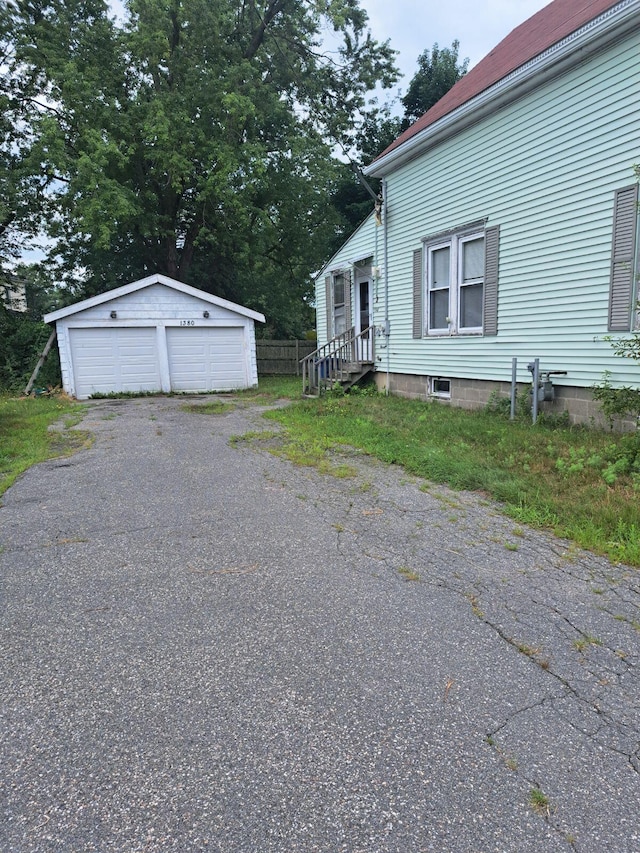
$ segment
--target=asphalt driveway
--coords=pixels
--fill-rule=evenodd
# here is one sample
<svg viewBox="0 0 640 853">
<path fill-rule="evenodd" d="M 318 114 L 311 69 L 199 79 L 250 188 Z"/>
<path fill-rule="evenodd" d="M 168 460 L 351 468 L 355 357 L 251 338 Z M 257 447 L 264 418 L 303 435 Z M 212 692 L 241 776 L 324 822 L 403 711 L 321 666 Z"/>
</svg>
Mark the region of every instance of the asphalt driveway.
<svg viewBox="0 0 640 853">
<path fill-rule="evenodd" d="M 226 853 L 364 853 L 580 851 L 586 853 L 640 851 L 640 574 L 516 525 L 479 497 L 436 488 L 421 492 L 419 480 L 345 450 L 359 477 L 343 480 L 295 467 L 251 442 L 228 442 L 231 436 L 271 427 L 246 403 L 221 416 L 188 413 L 178 398 L 93 402 L 82 426 L 96 435 L 91 449 L 34 467 L 7 492 L 0 513 L 2 697 L 0 720 L 0 847 L 1 853 L 207 851 Z"/>
</svg>

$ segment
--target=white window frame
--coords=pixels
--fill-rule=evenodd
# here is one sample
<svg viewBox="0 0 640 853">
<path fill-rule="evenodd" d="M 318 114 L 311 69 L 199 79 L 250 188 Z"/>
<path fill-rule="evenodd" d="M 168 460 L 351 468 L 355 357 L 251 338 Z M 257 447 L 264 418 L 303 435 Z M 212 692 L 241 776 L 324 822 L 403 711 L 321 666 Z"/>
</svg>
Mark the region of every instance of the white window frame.
<svg viewBox="0 0 640 853">
<path fill-rule="evenodd" d="M 453 268 L 456 267 L 455 254 L 452 239 L 447 241 L 435 243 L 429 246 L 426 254 L 427 260 L 426 266 L 427 266 L 426 274 L 427 278 L 426 291 L 426 328 L 429 335 L 438 335 L 449 334 L 451 329 L 452 311 L 452 288 Z M 444 250 L 448 248 L 449 254 L 449 280 L 447 288 L 442 287 L 436 288 L 432 288 L 432 280 L 433 258 L 436 252 Z M 448 309 L 446 317 L 447 323 L 444 327 L 435 327 L 431 328 L 431 299 L 432 293 L 445 290 L 449 290 Z"/>
<path fill-rule="evenodd" d="M 332 305 L 331 320 L 332 324 L 331 337 L 336 337 L 346 331 L 346 297 L 345 290 L 347 286 L 346 276 L 343 271 L 332 273 L 331 280 L 331 295 Z M 342 302 L 337 303 L 335 299 L 335 293 L 336 283 L 342 278 L 343 298 Z M 342 332 L 338 332 L 336 323 L 337 313 L 341 309 L 342 313 L 344 328 Z"/>
<path fill-rule="evenodd" d="M 482 335 L 483 325 L 468 327 L 462 326 L 461 318 L 462 292 L 464 288 L 482 285 L 484 301 L 484 269 L 481 277 L 462 282 L 463 260 L 463 248 L 466 243 L 486 238 L 483 229 L 449 235 L 448 238 L 426 243 L 425 260 L 425 288 L 424 327 L 428 336 L 459 335 Z M 449 298 L 447 320 L 447 325 L 443 327 L 431 327 L 431 294 L 444 288 L 432 288 L 432 261 L 434 253 L 445 248 L 449 248 Z"/>
<path fill-rule="evenodd" d="M 446 377 L 430 377 L 429 382 L 429 396 L 441 399 L 451 399 L 451 380 Z M 445 383 L 448 383 L 448 390 L 446 390 L 441 386 Z"/>
</svg>

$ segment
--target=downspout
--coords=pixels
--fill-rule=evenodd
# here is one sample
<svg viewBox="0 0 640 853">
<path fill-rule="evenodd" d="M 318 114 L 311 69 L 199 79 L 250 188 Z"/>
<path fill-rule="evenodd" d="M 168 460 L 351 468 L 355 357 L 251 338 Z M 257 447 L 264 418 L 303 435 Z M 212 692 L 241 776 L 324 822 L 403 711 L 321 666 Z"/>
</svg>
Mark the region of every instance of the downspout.
<svg viewBox="0 0 640 853">
<path fill-rule="evenodd" d="M 390 364 L 390 353 L 389 349 L 390 335 L 389 306 L 389 284 L 388 261 L 388 217 L 387 194 L 387 180 L 383 177 L 382 182 L 383 210 L 383 253 L 384 275 L 384 334 L 386 338 L 386 382 L 385 395 L 389 396 Z"/>
</svg>

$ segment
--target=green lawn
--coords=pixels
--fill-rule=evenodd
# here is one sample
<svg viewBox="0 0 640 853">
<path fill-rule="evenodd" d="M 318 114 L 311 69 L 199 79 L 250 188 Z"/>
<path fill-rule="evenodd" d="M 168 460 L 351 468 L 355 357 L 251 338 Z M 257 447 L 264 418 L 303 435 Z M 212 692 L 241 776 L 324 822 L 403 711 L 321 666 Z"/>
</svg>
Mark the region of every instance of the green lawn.
<svg viewBox="0 0 640 853">
<path fill-rule="evenodd" d="M 55 456 L 65 455 L 88 441 L 87 434 L 71 429 L 83 415 L 83 407 L 62 397 L 17 398 L 6 395 L 0 395 L 0 494 L 4 493 L 20 474 L 34 464 Z M 62 422 L 62 430 L 50 431 L 47 427 L 56 422 Z"/>
<path fill-rule="evenodd" d="M 506 513 L 519 521 L 537 527 L 548 528 L 586 548 L 633 565 L 640 565 L 640 434 L 623 435 L 580 428 L 532 424 L 526 419 L 511 422 L 502 414 L 485 411 L 470 412 L 433 402 L 412 401 L 395 397 L 352 393 L 346 396 L 326 396 L 319 400 L 300 401 L 290 407 L 266 413 L 285 427 L 288 435 L 280 452 L 303 464 L 327 465 L 333 447 L 347 444 L 383 461 L 396 464 L 428 481 L 447 484 L 453 488 L 479 491 L 502 503 Z"/>
<path fill-rule="evenodd" d="M 406 471 L 433 482 L 447 484 L 453 488 L 479 491 L 502 503 L 505 512 L 522 523 L 550 529 L 584 547 L 614 559 L 640 567 L 640 433 L 624 435 L 586 429 L 540 424 L 534 426 L 526 419 L 511 422 L 501 414 L 487 411 L 468 412 L 444 405 L 367 393 L 328 395 L 319 400 L 301 400 L 301 380 L 297 377 L 264 377 L 258 388 L 234 394 L 237 399 L 266 405 L 280 398 L 290 398 L 292 405 L 265 413 L 286 429 L 276 442 L 272 433 L 265 435 L 275 452 L 282 453 L 296 463 L 315 466 L 337 476 L 350 476 L 349 465 L 337 463 L 331 450 L 348 444 L 385 462 L 401 465 Z M 58 397 L 21 399 L 0 396 L 0 495 L 28 466 L 56 455 L 63 455 L 89 441 L 86 434 L 70 428 L 82 417 L 83 406 Z M 50 433 L 48 425 L 60 420 L 67 428 Z"/>
</svg>

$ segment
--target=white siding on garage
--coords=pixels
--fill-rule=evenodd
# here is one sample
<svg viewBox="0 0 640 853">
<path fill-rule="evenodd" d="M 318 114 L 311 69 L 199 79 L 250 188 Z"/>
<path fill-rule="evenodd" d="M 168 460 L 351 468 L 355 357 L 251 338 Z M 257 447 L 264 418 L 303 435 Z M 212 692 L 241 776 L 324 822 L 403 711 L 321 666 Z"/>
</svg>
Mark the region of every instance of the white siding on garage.
<svg viewBox="0 0 640 853">
<path fill-rule="evenodd" d="M 248 383 L 246 373 L 246 360 L 244 354 L 244 329 L 240 327 L 220 327 L 216 328 L 198 327 L 170 327 L 166 329 L 171 390 L 178 391 L 230 390 L 246 387 Z"/>
<path fill-rule="evenodd" d="M 152 327 L 122 328 L 73 328 L 69 330 L 71 354 L 75 379 L 75 393 L 78 398 L 86 398 L 95 393 L 155 391 L 161 388 L 157 354 L 156 329 Z"/>
<path fill-rule="evenodd" d="M 68 393 L 83 399 L 97 392 L 158 391 L 205 391 L 232 390 L 254 386 L 258 383 L 255 340 L 255 321 L 264 322 L 263 315 L 159 274 L 145 278 L 45 315 L 45 322 L 56 322 L 63 386 Z"/>
</svg>

